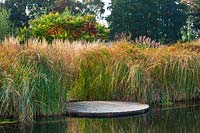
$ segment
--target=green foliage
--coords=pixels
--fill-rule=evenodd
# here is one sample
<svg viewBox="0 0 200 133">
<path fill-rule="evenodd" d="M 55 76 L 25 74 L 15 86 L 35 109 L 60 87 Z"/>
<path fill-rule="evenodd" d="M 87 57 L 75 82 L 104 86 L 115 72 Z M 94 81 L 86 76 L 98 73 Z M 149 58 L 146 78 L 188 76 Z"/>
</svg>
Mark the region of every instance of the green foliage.
<svg viewBox="0 0 200 133">
<path fill-rule="evenodd" d="M 50 42 L 55 39 L 60 39 L 64 40 L 66 39 L 71 41 L 80 40 L 93 41 L 98 39 L 102 40 L 106 39 L 109 32 L 109 30 L 104 26 L 97 23 L 94 16 L 92 15 L 88 15 L 82 16 L 78 15 L 74 16 L 68 11 L 65 12 L 61 14 L 57 13 L 49 13 L 48 15 L 44 15 L 33 20 L 28 24 L 30 24 L 29 28 L 24 27 L 21 31 L 21 34 L 19 35 L 23 41 L 28 39 L 31 38 L 37 38 L 41 39 L 45 38 L 46 40 Z"/>
<path fill-rule="evenodd" d="M 13 26 L 9 19 L 10 13 L 4 9 L 2 9 L 4 8 L 0 9 L 0 41 L 4 39 L 6 37 L 11 34 L 14 27 Z"/>
<path fill-rule="evenodd" d="M 76 42 L 71 43 L 66 41 L 54 41 L 51 46 L 47 42 L 33 41 L 27 42 L 27 45 L 20 45 L 20 43 L 12 39 L 8 41 L 6 39 L 0 46 L 0 117 L 5 120 L 8 116 L 12 116 L 21 122 L 32 122 L 33 118 L 39 116 L 45 116 L 60 115 L 65 113 L 65 102 L 72 99 L 81 100 L 113 100 L 141 102 L 160 104 L 168 104 L 175 101 L 192 100 L 200 98 L 199 88 L 200 84 L 200 43 L 199 41 L 156 48 L 141 48 L 136 46 L 138 45 L 125 40 L 114 42 L 110 46 L 100 44 L 83 46 Z"/>
<path fill-rule="evenodd" d="M 23 48 L 17 43 L 12 44 L 11 42 L 8 43 L 4 42 L 0 47 L 0 110 L 0 116 L 4 118 L 4 117 L 11 116 L 20 122 L 27 124 L 33 121 L 34 116 L 42 116 L 59 115 L 65 113 L 65 106 L 67 91 L 67 87 L 69 83 L 66 77 L 70 73 L 63 71 L 66 67 L 59 53 L 55 47 L 50 50 L 47 46 L 39 47 L 36 43 L 35 47 L 27 46 Z M 34 43 L 31 44 L 34 45 Z"/>
<path fill-rule="evenodd" d="M 127 66 L 122 62 L 118 61 L 112 61 L 108 59 L 111 58 L 111 57 L 107 51 L 106 50 L 102 50 L 95 53 L 91 53 L 82 58 L 81 60 L 79 76 L 75 81 L 74 85 L 71 90 L 71 95 L 75 96 L 77 99 L 82 100 L 90 99 L 91 100 L 116 100 L 120 98 L 121 97 L 122 98 L 123 93 L 125 97 L 125 91 L 128 82 L 129 70 Z M 97 57 L 96 59 L 94 58 Z"/>
<path fill-rule="evenodd" d="M 118 33 L 124 32 L 125 33 L 131 33 L 133 39 L 140 36 L 147 36 L 153 39 L 162 43 L 168 43 L 176 41 L 181 38 L 180 28 L 185 24 L 187 16 L 184 14 L 185 6 L 181 4 L 179 0 L 136 0 L 112 0 L 110 8 L 111 10 L 111 14 L 107 19 L 109 23 L 111 31 L 111 37 L 114 38 L 115 34 Z"/>
<path fill-rule="evenodd" d="M 7 119 L 3 120 L 0 120 L 0 127 L 2 125 L 13 124 L 17 124 L 19 122 Z"/>
<path fill-rule="evenodd" d="M 5 1 L 2 5 L 8 10 L 9 10 L 11 14 L 10 19 L 15 25 L 17 27 L 28 26 L 28 21 L 37 17 L 37 16 L 41 16 L 43 14 L 47 14 L 51 11 L 57 12 L 57 11 L 61 13 L 67 8 L 74 14 L 80 14 L 78 13 L 85 14 L 85 16 L 88 12 L 90 14 L 97 15 L 99 18 L 104 12 L 104 3 L 100 0 L 85 0 L 81 2 L 76 0 L 5 0 Z"/>
<path fill-rule="evenodd" d="M 104 6 L 104 2 L 101 1 L 103 0 L 84 0 L 80 1 L 74 0 L 60 0 L 56 1 L 52 9 L 54 12 L 58 12 L 62 13 L 67 7 L 72 13 L 73 14 L 81 14 L 83 15 L 90 14 L 94 15 L 99 18 L 102 18 L 102 16 L 105 11 Z"/>
<path fill-rule="evenodd" d="M 198 38 L 198 31 L 196 31 L 196 29 L 194 27 L 194 21 L 193 23 L 192 18 L 193 17 L 189 16 L 186 22 L 187 25 L 185 26 L 183 26 L 182 30 L 181 28 L 182 40 L 184 42 L 189 42 L 193 40 Z"/>
<path fill-rule="evenodd" d="M 189 9 L 189 11 L 188 11 L 191 16 L 191 19 L 193 23 L 193 28 L 197 33 L 198 37 L 200 37 L 200 0 L 194 0 L 192 1 L 191 1 Z"/>
<path fill-rule="evenodd" d="M 20 27 L 26 25 L 28 25 L 28 21 L 36 16 L 38 16 L 44 13 L 45 13 L 49 12 L 55 1 L 55 0 L 21 0 L 5 0 L 4 4 L 2 5 L 6 8 L 5 9 L 9 10 L 11 14 L 10 19 L 15 25 L 16 27 Z"/>
<path fill-rule="evenodd" d="M 161 104 L 168 104 L 175 101 L 188 100 L 199 98 L 198 88 L 199 84 L 199 76 L 200 64 L 199 60 L 200 56 L 199 51 L 195 51 L 199 48 L 199 42 L 185 45 L 183 44 L 178 44 L 174 46 L 158 48 L 148 48 L 144 49 L 138 47 L 125 41 L 123 41 L 112 44 L 112 47 L 97 48 L 89 50 L 80 55 L 79 73 L 74 83 L 70 92 L 70 97 L 80 100 L 115 100 L 134 101 Z"/>
</svg>

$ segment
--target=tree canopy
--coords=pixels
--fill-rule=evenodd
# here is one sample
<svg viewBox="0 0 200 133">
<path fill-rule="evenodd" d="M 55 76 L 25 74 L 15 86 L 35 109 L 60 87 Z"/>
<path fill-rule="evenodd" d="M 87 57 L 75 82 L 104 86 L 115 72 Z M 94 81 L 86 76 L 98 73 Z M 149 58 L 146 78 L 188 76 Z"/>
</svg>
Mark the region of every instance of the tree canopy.
<svg viewBox="0 0 200 133">
<path fill-rule="evenodd" d="M 111 33 L 110 38 L 114 39 L 115 33 L 130 33 L 133 39 L 140 36 L 146 36 L 151 38 L 162 43 L 170 43 L 175 42 L 181 39 L 189 37 L 189 39 L 192 34 L 192 40 L 200 36 L 200 0 L 111 0 L 109 9 L 111 10 L 111 15 L 107 17 L 107 19 Z M 10 14 L 9 19 L 16 27 L 20 28 L 29 25 L 29 21 L 36 18 L 37 16 L 41 16 L 50 12 L 55 12 L 63 13 L 66 9 L 71 11 L 72 15 L 79 15 L 83 16 L 89 14 L 95 15 L 95 18 L 102 19 L 105 11 L 104 6 L 104 2 L 101 0 L 43 0 L 5 0 L 5 3 L 0 3 L 0 7 L 6 9 Z"/>
<path fill-rule="evenodd" d="M 13 23 L 14 21 L 15 26 L 18 27 L 26 25 L 28 25 L 28 20 L 35 17 L 36 16 L 43 14 L 44 12 L 48 12 L 51 8 L 51 6 L 53 6 L 55 0 L 5 0 L 4 7 L 8 10 L 9 10 L 11 14 L 10 19 Z"/>
<path fill-rule="evenodd" d="M 103 0 L 82 0 L 82 2 L 73 0 L 57 0 L 52 10 L 55 12 L 60 12 L 60 13 L 64 11 L 67 7 L 73 14 L 80 14 L 85 15 L 89 13 L 89 14 L 96 15 L 96 17 L 97 17 L 101 18 L 103 13 L 105 12 L 104 7 L 104 2 L 101 1 Z"/>
<path fill-rule="evenodd" d="M 131 33 L 132 37 L 135 38 L 139 36 L 147 36 L 164 43 L 167 43 L 175 41 L 181 37 L 180 30 L 181 27 L 185 24 L 187 16 L 184 13 L 184 9 L 185 7 L 180 1 L 176 0 L 122 0 L 124 1 L 118 0 L 112 0 L 111 2 L 111 6 L 109 7 L 111 10 L 111 15 L 106 19 L 108 20 L 111 31 L 111 37 L 113 38 L 116 33 L 124 32 L 127 33 Z"/>
<path fill-rule="evenodd" d="M 12 30 L 13 26 L 9 19 L 10 13 L 6 10 L 3 8 L 1 8 L 0 11 L 0 41 L 4 39 L 6 37 L 11 33 L 12 33 Z"/>
<path fill-rule="evenodd" d="M 63 12 L 65 9 L 66 8 L 70 9 L 73 14 L 82 14 L 84 15 L 88 13 L 95 15 L 99 14 L 97 15 L 100 17 L 104 12 L 104 3 L 100 0 L 83 0 L 83 2 L 78 1 L 74 0 L 5 0 L 4 4 L 3 5 L 5 9 L 9 10 L 11 14 L 10 19 L 14 23 L 16 27 L 27 26 L 30 19 L 34 19 L 37 16 L 39 16 L 43 14 L 47 14 L 52 11 L 57 12 Z"/>
<path fill-rule="evenodd" d="M 73 41 L 81 40 L 88 41 L 103 40 L 107 39 L 107 38 L 109 31 L 105 26 L 100 24 L 95 20 L 95 16 L 93 15 L 86 15 L 82 16 L 78 15 L 72 15 L 71 12 L 66 10 L 66 11 L 61 14 L 57 13 L 51 13 L 37 17 L 29 22 L 29 27 L 25 27 L 21 29 L 21 33 L 19 37 L 21 38 L 21 41 L 25 41 L 28 39 L 32 38 L 45 39 L 49 42 L 51 42 L 55 39 L 59 39 Z"/>
</svg>

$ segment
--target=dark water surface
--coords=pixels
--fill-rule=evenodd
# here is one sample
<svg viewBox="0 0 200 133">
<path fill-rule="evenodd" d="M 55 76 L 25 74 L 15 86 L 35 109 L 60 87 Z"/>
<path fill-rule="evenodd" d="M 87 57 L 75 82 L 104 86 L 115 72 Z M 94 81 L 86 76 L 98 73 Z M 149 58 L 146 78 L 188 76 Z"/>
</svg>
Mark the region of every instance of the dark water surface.
<svg viewBox="0 0 200 133">
<path fill-rule="evenodd" d="M 192 104 L 188 105 L 177 105 L 173 107 L 156 108 L 152 108 L 148 113 L 140 116 L 129 117 L 119 118 L 99 119 L 73 118 L 61 118 L 37 120 L 34 123 L 31 127 L 24 127 L 17 125 L 13 126 L 4 126 L 0 127 L 0 133 L 13 133 L 22 132 L 47 133 L 64 133 L 68 132 L 77 133 L 124 133 L 180 133 L 200 133 L 200 105 L 195 104 L 191 105 Z"/>
</svg>

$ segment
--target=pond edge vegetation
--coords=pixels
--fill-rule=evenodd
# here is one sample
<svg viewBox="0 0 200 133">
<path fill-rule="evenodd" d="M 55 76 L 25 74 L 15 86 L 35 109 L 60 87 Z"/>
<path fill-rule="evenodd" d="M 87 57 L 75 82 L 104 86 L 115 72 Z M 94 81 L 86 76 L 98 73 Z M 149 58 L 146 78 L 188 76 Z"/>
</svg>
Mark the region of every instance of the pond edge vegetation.
<svg viewBox="0 0 200 133">
<path fill-rule="evenodd" d="M 200 41 L 198 40 L 188 43 L 179 43 L 168 46 L 161 46 L 154 48 L 150 47 L 146 47 L 138 42 L 137 44 L 126 40 L 112 42 L 106 45 L 99 42 L 88 43 L 54 40 L 50 46 L 46 41 L 30 40 L 25 44 L 20 44 L 18 40 L 14 38 L 9 38 L 1 43 L 0 48 L 0 114 L 1 118 L 6 118 L 10 116 L 22 123 L 30 123 L 35 117 L 48 116 L 53 116 L 65 114 L 66 109 L 65 102 L 73 99 L 90 101 L 95 100 L 132 101 L 153 104 L 168 104 L 172 102 L 183 101 L 187 102 L 188 100 L 199 99 L 200 93 L 200 71 Z"/>
</svg>

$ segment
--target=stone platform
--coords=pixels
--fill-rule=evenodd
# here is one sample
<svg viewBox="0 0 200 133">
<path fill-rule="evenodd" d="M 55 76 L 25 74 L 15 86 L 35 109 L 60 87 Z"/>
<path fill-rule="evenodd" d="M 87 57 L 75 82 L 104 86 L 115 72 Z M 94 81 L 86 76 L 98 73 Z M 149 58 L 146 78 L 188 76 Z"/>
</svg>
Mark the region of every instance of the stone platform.
<svg viewBox="0 0 200 133">
<path fill-rule="evenodd" d="M 149 105 L 145 104 L 136 103 L 130 102 L 121 102 L 103 101 L 83 101 L 81 102 L 73 102 L 67 103 L 66 108 L 67 106 L 67 113 L 69 116 L 82 117 L 118 117 L 127 116 L 138 115 L 146 113 L 149 109 Z"/>
</svg>

